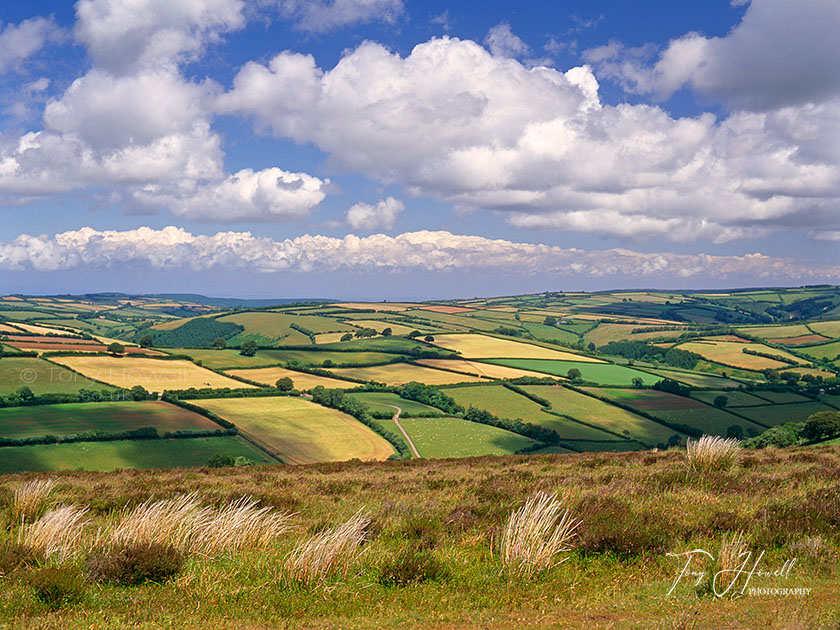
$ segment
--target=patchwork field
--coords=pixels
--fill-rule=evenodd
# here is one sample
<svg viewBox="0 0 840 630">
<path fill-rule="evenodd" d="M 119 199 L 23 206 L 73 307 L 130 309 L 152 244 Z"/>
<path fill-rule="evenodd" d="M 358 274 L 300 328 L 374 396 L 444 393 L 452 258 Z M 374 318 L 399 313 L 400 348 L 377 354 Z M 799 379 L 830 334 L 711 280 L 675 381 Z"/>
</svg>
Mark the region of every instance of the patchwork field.
<svg viewBox="0 0 840 630">
<path fill-rule="evenodd" d="M 492 363 L 520 369 L 524 369 L 565 378 L 571 369 L 577 369 L 582 373 L 582 380 L 607 385 L 631 385 L 634 378 L 641 378 L 645 384 L 649 385 L 659 380 L 644 372 L 623 366 L 605 363 L 585 363 L 574 361 L 556 361 L 540 359 L 493 359 Z"/>
<path fill-rule="evenodd" d="M 458 352 L 464 357 L 473 359 L 486 358 L 511 358 L 534 359 L 571 360 L 583 362 L 602 363 L 600 360 L 568 352 L 557 351 L 540 346 L 481 335 L 467 334 L 449 334 L 436 336 L 434 344 L 440 347 Z"/>
<path fill-rule="evenodd" d="M 814 332 L 831 338 L 840 338 L 840 320 L 817 322 L 809 324 L 809 328 Z"/>
<path fill-rule="evenodd" d="M 40 353 L 64 351 L 79 352 L 102 353 L 106 352 L 106 345 L 92 342 L 83 343 L 31 342 L 11 342 L 3 341 L 7 344 L 18 349 L 27 351 L 34 350 Z M 161 355 L 161 353 L 150 349 L 133 346 L 124 346 L 125 354 L 138 355 Z"/>
<path fill-rule="evenodd" d="M 164 360 L 138 357 L 80 356 L 53 357 L 54 362 L 66 366 L 87 377 L 108 383 L 120 387 L 128 388 L 139 385 L 149 391 L 160 392 L 166 389 L 172 390 L 193 388 L 249 388 L 253 386 L 228 378 L 184 360 Z"/>
<path fill-rule="evenodd" d="M 474 423 L 458 418 L 402 418 L 399 422 L 411 438 L 421 456 L 427 458 L 471 457 L 475 456 L 512 454 L 521 449 L 536 444 L 533 440 L 496 427 Z"/>
<path fill-rule="evenodd" d="M 12 438 L 51 435 L 66 435 L 91 430 L 114 432 L 128 431 L 146 427 L 155 427 L 159 433 L 182 430 L 214 430 L 222 427 L 200 414 L 160 401 L 138 402 L 108 402 L 65 404 L 0 408 L 0 437 Z"/>
<path fill-rule="evenodd" d="M 821 345 L 797 348 L 797 350 L 802 353 L 818 359 L 825 358 L 832 360 L 840 356 L 840 341 Z"/>
<path fill-rule="evenodd" d="M 278 379 L 287 377 L 293 380 L 295 389 L 302 390 L 308 390 L 320 385 L 327 388 L 350 388 L 357 387 L 358 383 L 330 378 L 287 369 L 280 367 L 232 370 L 226 372 L 231 375 L 236 376 L 267 385 L 274 386 Z"/>
<path fill-rule="evenodd" d="M 340 377 L 344 376 L 369 381 L 373 381 L 393 385 L 401 385 L 408 382 L 414 381 L 432 385 L 443 385 L 470 382 L 480 382 L 486 379 L 469 375 L 463 375 L 436 369 L 403 363 L 391 363 L 391 364 L 367 367 L 330 369 L 332 373 Z"/>
<path fill-rule="evenodd" d="M 525 390 L 549 401 L 552 405 L 552 410 L 558 413 L 566 414 L 577 419 L 649 445 L 665 444 L 672 435 L 676 434 L 674 430 L 615 406 L 563 387 L 539 386 L 525 386 Z"/>
<path fill-rule="evenodd" d="M 724 410 L 712 407 L 692 399 L 654 390 L 616 389 L 601 389 L 589 388 L 585 390 L 601 396 L 630 406 L 672 423 L 686 425 L 701 430 L 704 434 L 726 436 L 730 426 L 740 425 L 745 435 L 751 431 L 756 434 L 764 430 L 764 427 L 734 415 Z"/>
<path fill-rule="evenodd" d="M 541 404 L 499 385 L 451 388 L 444 391 L 465 408 L 471 406 L 489 411 L 500 418 L 517 419 L 554 430 L 565 440 L 613 441 L 617 439 L 615 435 L 572 420 L 542 411 Z M 552 409 L 557 413 L 565 413 L 564 409 Z M 641 448 L 640 444 L 635 448 Z"/>
<path fill-rule="evenodd" d="M 724 377 L 679 371 L 675 370 L 645 369 L 656 377 L 662 378 L 654 378 L 653 383 L 664 378 L 669 378 L 688 385 L 696 387 L 709 388 L 736 389 L 742 385 L 741 383 Z M 645 380 L 646 384 L 649 381 Z"/>
<path fill-rule="evenodd" d="M 765 405 L 767 401 L 764 399 L 746 392 L 721 390 L 713 391 L 695 391 L 691 393 L 692 397 L 711 405 L 718 396 L 722 395 L 727 398 L 727 402 L 726 407 L 744 407 Z"/>
<path fill-rule="evenodd" d="M 7 395 L 18 390 L 26 385 L 35 395 L 50 394 L 63 394 L 76 393 L 81 389 L 112 390 L 112 387 L 95 382 L 63 367 L 38 358 L 21 357 L 21 358 L 4 356 L 0 361 L 0 395 Z"/>
<path fill-rule="evenodd" d="M 30 446 L 0 447 L 0 473 L 5 474 L 27 471 L 78 470 L 105 472 L 121 469 L 185 468 L 204 466 L 212 456 L 221 453 L 237 457 L 241 456 L 258 463 L 276 463 L 264 453 L 237 436 L 163 440 L 126 440 L 103 442 L 84 442 Z"/>
<path fill-rule="evenodd" d="M 752 407 L 737 409 L 739 414 L 768 426 L 782 424 L 789 422 L 803 422 L 815 413 L 823 411 L 836 411 L 836 410 L 818 402 L 808 402 L 796 404 L 778 404 L 761 407 Z"/>
<path fill-rule="evenodd" d="M 679 349 L 696 353 L 708 360 L 729 366 L 751 370 L 776 369 L 788 367 L 790 364 L 773 359 L 747 354 L 742 350 L 747 349 L 772 355 L 784 357 L 798 363 L 804 363 L 804 361 L 785 351 L 760 344 L 751 344 L 724 342 L 700 341 L 682 343 L 677 346 Z"/>
<path fill-rule="evenodd" d="M 508 367 L 494 364 L 458 359 L 421 359 L 417 363 L 431 367 L 453 370 L 467 374 L 471 374 L 494 379 L 514 379 L 526 376 L 545 378 L 546 374 L 538 372 Z"/>
<path fill-rule="evenodd" d="M 814 334 L 810 334 L 808 335 L 804 335 L 797 337 L 773 339 L 767 339 L 768 342 L 774 343 L 792 345 L 799 345 L 817 343 L 830 340 L 830 338 Z"/>
<path fill-rule="evenodd" d="M 813 334 L 812 330 L 805 324 L 794 324 L 792 325 L 773 326 L 761 327 L 746 327 L 740 328 L 737 330 L 750 335 L 766 339 L 771 339 L 794 338 Z"/>
<path fill-rule="evenodd" d="M 393 447 L 383 438 L 350 416 L 333 409 L 327 408 L 298 397 L 285 396 L 279 397 L 215 399 L 193 401 L 193 403 L 211 411 L 235 424 L 241 432 L 274 453 L 286 464 L 300 464 L 331 461 L 341 461 L 357 458 L 365 461 L 386 459 L 395 452 Z"/>
<path fill-rule="evenodd" d="M 405 399 L 394 393 L 386 392 L 354 392 L 346 395 L 361 401 L 368 405 L 371 411 L 385 413 L 393 415 L 396 411 L 395 407 L 399 407 L 403 414 L 420 416 L 424 415 L 437 416 L 444 414 L 441 410 L 415 401 Z"/>
<path fill-rule="evenodd" d="M 266 311 L 241 313 L 220 317 L 218 321 L 235 323 L 245 327 L 244 331 L 231 339 L 230 343 L 238 343 L 246 340 L 253 339 L 259 343 L 283 345 L 308 345 L 312 342 L 309 337 L 297 330 L 290 328 L 293 323 L 314 333 L 322 333 L 346 331 L 355 331 L 353 327 L 329 318 L 309 315 L 296 315 Z"/>
</svg>

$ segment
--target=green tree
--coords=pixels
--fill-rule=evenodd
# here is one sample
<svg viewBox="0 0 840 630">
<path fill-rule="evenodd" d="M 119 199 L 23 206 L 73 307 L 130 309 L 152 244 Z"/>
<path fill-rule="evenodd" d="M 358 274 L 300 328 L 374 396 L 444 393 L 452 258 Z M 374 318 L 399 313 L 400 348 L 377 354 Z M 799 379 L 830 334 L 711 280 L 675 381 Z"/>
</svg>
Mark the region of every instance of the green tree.
<svg viewBox="0 0 840 630">
<path fill-rule="evenodd" d="M 349 341 L 353 339 L 353 335 L 350 333 L 345 333 L 340 339 L 341 342 L 345 342 Z"/>
<path fill-rule="evenodd" d="M 413 330 L 408 335 L 409 338 L 413 339 L 418 337 L 422 335 L 421 331 Z"/>
<path fill-rule="evenodd" d="M 644 386 L 644 382 L 642 378 L 640 377 L 634 377 L 631 381 L 633 386 L 637 388 L 641 388 Z"/>
<path fill-rule="evenodd" d="M 107 346 L 107 352 L 115 356 L 125 353 L 125 347 L 121 344 L 117 342 L 114 342 Z"/>
<path fill-rule="evenodd" d="M 572 368 L 567 372 L 567 376 L 569 380 L 575 381 L 579 381 L 582 379 L 582 375 L 581 371 L 577 368 Z"/>
<path fill-rule="evenodd" d="M 294 389 L 294 385 L 293 380 L 289 377 L 282 377 L 276 381 L 275 386 L 278 389 L 282 391 L 290 391 Z"/>
<path fill-rule="evenodd" d="M 22 386 L 24 387 L 19 388 L 16 393 L 18 398 L 25 404 L 31 403 L 35 400 L 35 396 L 31 389 L 27 386 Z"/>
<path fill-rule="evenodd" d="M 147 334 L 140 338 L 139 345 L 144 348 L 148 348 L 153 346 L 154 342 L 154 336 L 151 334 Z"/>
<path fill-rule="evenodd" d="M 594 352 L 596 349 L 596 345 L 594 342 L 590 342 L 587 347 L 589 351 Z"/>
<path fill-rule="evenodd" d="M 131 388 L 130 393 L 131 398 L 135 401 L 142 401 L 150 399 L 152 397 L 146 389 L 139 385 L 138 385 Z"/>
<path fill-rule="evenodd" d="M 558 323 L 556 317 L 552 316 L 546 316 L 543 323 L 548 326 L 554 326 Z"/>
<path fill-rule="evenodd" d="M 243 343 L 240 349 L 240 355 L 248 357 L 254 357 L 258 349 L 258 346 L 256 342 L 252 340 L 248 340 Z"/>
<path fill-rule="evenodd" d="M 823 411 L 814 414 L 809 417 L 801 431 L 801 436 L 810 441 L 817 441 L 831 439 L 836 437 L 840 437 L 840 412 L 832 411 Z"/>
<path fill-rule="evenodd" d="M 728 397 L 724 395 L 719 395 L 715 397 L 713 402 L 714 406 L 721 409 L 727 406 L 728 402 Z"/>
<path fill-rule="evenodd" d="M 225 339 L 221 337 L 217 337 L 213 342 L 212 347 L 219 350 L 227 348 L 226 347 L 227 343 Z"/>
<path fill-rule="evenodd" d="M 392 330 L 390 327 L 386 327 L 386 328 L 382 330 L 381 335 L 384 336 L 389 337 L 387 336 L 392 336 Z"/>
<path fill-rule="evenodd" d="M 742 426 L 737 424 L 732 424 L 727 429 L 727 438 L 735 438 L 740 440 L 744 438 L 744 431 Z"/>
<path fill-rule="evenodd" d="M 433 340 L 435 340 L 434 336 L 430 335 L 426 335 L 424 338 L 425 341 L 430 343 L 435 341 Z"/>
<path fill-rule="evenodd" d="M 325 368 L 332 368 L 334 365 L 333 361 L 329 359 L 327 359 L 323 361 L 322 366 Z"/>
<path fill-rule="evenodd" d="M 230 467 L 236 465 L 236 461 L 234 457 L 226 453 L 216 453 L 208 459 L 206 466 L 214 468 Z"/>
</svg>

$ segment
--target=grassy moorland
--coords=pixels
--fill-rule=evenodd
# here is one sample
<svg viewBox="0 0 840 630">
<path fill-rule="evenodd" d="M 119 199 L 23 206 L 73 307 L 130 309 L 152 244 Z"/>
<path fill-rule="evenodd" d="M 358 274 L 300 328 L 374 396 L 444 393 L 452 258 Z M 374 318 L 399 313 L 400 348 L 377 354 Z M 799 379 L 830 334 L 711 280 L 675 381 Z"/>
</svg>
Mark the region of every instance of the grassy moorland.
<svg viewBox="0 0 840 630">
<path fill-rule="evenodd" d="M 269 628 L 742 628 L 837 628 L 840 539 L 840 446 L 750 452 L 730 471 L 689 472 L 683 450 L 617 454 L 538 455 L 427 461 L 324 464 L 312 466 L 177 470 L 102 474 L 74 472 L 52 473 L 57 485 L 40 503 L 14 506 L 13 493 L 26 481 L 46 478 L 42 475 L 0 477 L 0 573 L 0 627 L 19 629 L 157 628 L 262 630 Z M 720 546 L 737 550 L 739 536 L 760 570 L 783 575 L 752 575 L 749 587 L 810 589 L 807 594 L 784 596 L 772 592 L 718 597 L 710 591 L 708 578 L 684 578 L 671 590 L 685 560 L 667 555 L 702 548 L 715 556 L 715 571 L 728 567 Z M 504 527 L 511 515 L 539 492 L 552 494 L 579 524 L 567 541 L 569 549 L 521 563 L 526 545 Z M 165 522 L 151 532 L 138 526 L 138 516 L 155 510 L 125 512 L 150 498 L 168 499 L 196 492 L 179 506 L 188 535 L 158 536 L 155 532 L 175 530 Z M 47 504 L 79 506 L 89 512 L 63 511 L 71 525 L 56 533 L 59 551 L 44 559 L 45 526 L 32 526 Z M 249 494 L 271 510 L 263 512 L 230 501 Z M 151 539 L 146 557 L 118 545 Z M 152 583 L 135 578 L 153 564 L 158 571 Z M 253 530 L 236 525 L 232 513 L 246 516 Z M 15 514 L 27 519 L 22 533 Z M 731 590 L 740 591 L 743 575 Z"/>
</svg>

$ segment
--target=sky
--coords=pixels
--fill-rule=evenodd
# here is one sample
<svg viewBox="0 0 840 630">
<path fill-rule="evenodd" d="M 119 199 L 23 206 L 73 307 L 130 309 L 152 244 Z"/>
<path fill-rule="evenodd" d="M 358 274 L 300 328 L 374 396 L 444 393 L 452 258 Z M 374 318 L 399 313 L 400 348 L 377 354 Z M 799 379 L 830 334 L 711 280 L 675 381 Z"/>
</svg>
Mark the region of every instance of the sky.
<svg viewBox="0 0 840 630">
<path fill-rule="evenodd" d="M 694 289 L 840 283 L 840 4 L 835 0 L 708 0 L 619 0 L 500 2 L 381 0 L 38 0 L 0 4 L 0 293 L 191 292 L 217 296 L 392 300 L 468 297 L 551 291 L 635 288 Z"/>
</svg>

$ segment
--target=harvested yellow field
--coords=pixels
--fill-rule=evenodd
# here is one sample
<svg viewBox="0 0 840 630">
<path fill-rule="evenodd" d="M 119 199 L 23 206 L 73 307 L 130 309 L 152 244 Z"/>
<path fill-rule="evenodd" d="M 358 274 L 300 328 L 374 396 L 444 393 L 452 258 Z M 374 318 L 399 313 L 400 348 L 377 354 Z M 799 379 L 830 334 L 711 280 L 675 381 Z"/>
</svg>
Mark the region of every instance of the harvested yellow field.
<svg viewBox="0 0 840 630">
<path fill-rule="evenodd" d="M 380 334 L 385 328 L 390 328 L 395 335 L 402 335 L 407 334 L 416 329 L 403 325 L 380 320 L 353 320 L 352 325 L 361 328 L 370 328 L 375 330 Z M 423 328 L 423 330 L 428 330 L 428 328 Z"/>
<path fill-rule="evenodd" d="M 528 376 L 532 377 L 545 378 L 550 375 L 543 373 L 509 367 L 466 360 L 452 359 L 422 359 L 417 362 L 430 367 L 459 371 L 458 372 L 495 379 L 513 379 Z"/>
<path fill-rule="evenodd" d="M 139 385 L 152 392 L 161 392 L 166 389 L 172 390 L 193 388 L 250 388 L 254 386 L 223 376 L 184 360 L 164 360 L 131 356 L 121 357 L 99 356 L 65 356 L 52 358 L 53 362 L 63 365 L 80 373 L 86 377 L 120 387 L 129 388 Z"/>
<path fill-rule="evenodd" d="M 155 325 L 151 327 L 154 330 L 162 331 L 173 330 L 190 321 L 202 317 L 207 317 L 207 315 L 201 315 L 192 317 L 175 319 Z"/>
<path fill-rule="evenodd" d="M 799 367 L 795 366 L 791 366 L 789 370 L 785 370 L 782 372 L 794 372 L 804 376 L 805 374 L 811 375 L 815 377 L 820 376 L 827 379 L 829 378 L 833 378 L 836 376 L 834 373 L 817 369 Z"/>
<path fill-rule="evenodd" d="M 288 464 L 303 464 L 333 461 L 344 461 L 355 458 L 366 461 L 375 460 L 384 460 L 394 453 L 393 447 L 383 438 L 350 416 L 336 410 L 319 405 L 298 397 L 239 398 L 196 400 L 191 402 L 234 423 L 243 435 L 260 444 Z"/>
<path fill-rule="evenodd" d="M 280 367 L 269 367 L 267 368 L 226 370 L 227 374 L 267 385 L 274 386 L 278 379 L 287 377 L 293 380 L 295 389 L 302 390 L 308 390 L 320 385 L 327 388 L 350 388 L 357 387 L 358 383 L 330 378 L 287 369 Z"/>
<path fill-rule="evenodd" d="M 10 334 L 20 333 L 20 330 L 17 329 L 7 325 L 0 323 L 0 333 L 12 333 Z"/>
<path fill-rule="evenodd" d="M 569 360 L 602 363 L 603 361 L 574 353 L 554 350 L 532 344 L 513 341 L 475 334 L 448 334 L 436 336 L 434 344 L 440 347 L 458 352 L 465 358 L 515 358 Z"/>
<path fill-rule="evenodd" d="M 58 335 L 67 335 L 68 331 L 66 330 L 31 324 L 14 322 L 16 323 L 14 325 L 29 332 L 44 335 L 52 333 Z"/>
<path fill-rule="evenodd" d="M 346 368 L 334 369 L 330 371 L 339 377 L 343 376 L 370 381 L 374 381 L 391 385 L 401 385 L 408 382 L 415 381 L 430 385 L 443 385 L 467 382 L 484 382 L 483 378 L 467 375 L 461 375 L 431 368 L 402 363 L 396 363 L 387 365 L 355 368 Z"/>
<path fill-rule="evenodd" d="M 744 353 L 743 348 L 772 355 L 784 357 L 799 363 L 804 363 L 804 361 L 785 351 L 758 344 L 749 343 L 703 341 L 679 344 L 677 347 L 682 350 L 693 352 L 708 360 L 726 365 L 750 370 L 779 369 L 790 367 L 790 364 L 776 360 Z"/>
<path fill-rule="evenodd" d="M 808 325 L 814 332 L 833 338 L 840 338 L 840 320 L 834 321 L 818 322 Z"/>
<path fill-rule="evenodd" d="M 320 344 L 335 343 L 340 342 L 341 338 L 348 333 L 344 332 L 336 332 L 334 333 L 324 333 L 315 335 L 315 340 L 316 344 Z"/>
<path fill-rule="evenodd" d="M 746 327 L 736 329 L 740 332 L 765 339 L 777 339 L 788 338 L 812 335 L 812 331 L 804 324 L 796 324 L 792 325 L 775 326 L 759 327 Z"/>
</svg>

